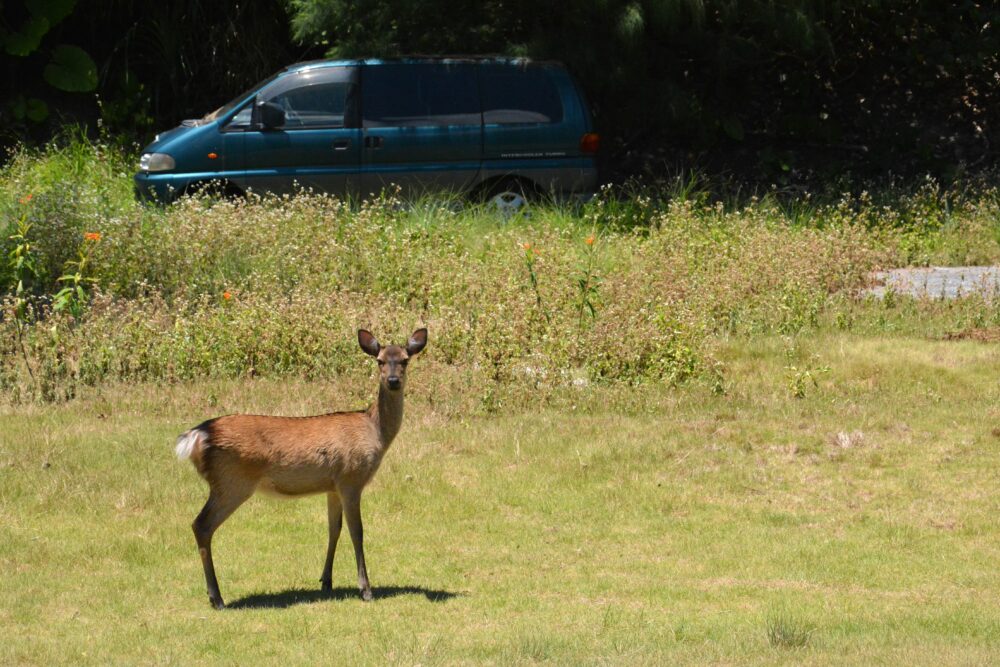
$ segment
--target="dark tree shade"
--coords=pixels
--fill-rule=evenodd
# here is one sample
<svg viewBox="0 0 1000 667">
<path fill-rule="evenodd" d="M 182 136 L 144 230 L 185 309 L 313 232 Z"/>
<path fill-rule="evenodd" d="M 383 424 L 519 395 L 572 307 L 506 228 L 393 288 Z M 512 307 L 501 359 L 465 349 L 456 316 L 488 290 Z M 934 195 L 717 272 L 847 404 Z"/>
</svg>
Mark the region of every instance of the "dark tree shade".
<svg viewBox="0 0 1000 667">
<path fill-rule="evenodd" d="M 618 173 L 636 173 L 669 162 L 684 164 L 694 156 L 715 156 L 714 168 L 743 172 L 760 179 L 793 178 L 811 170 L 879 173 L 931 170 L 939 173 L 992 165 L 1000 111 L 1000 4 L 968 0 L 895 2 L 887 0 L 486 0 L 241 0 L 229 3 L 212 0 L 11 0 L 0 7 L 1 130 L 9 137 L 34 133 L 39 139 L 65 118 L 94 119 L 99 114 L 92 91 L 94 80 L 105 125 L 146 140 L 150 132 L 202 114 L 286 64 L 310 57 L 498 53 L 556 59 L 567 63 L 585 89 L 596 113 L 608 164 Z M 62 69 L 45 69 L 55 61 Z"/>
<path fill-rule="evenodd" d="M 144 140 L 149 132 L 170 125 L 183 118 L 202 115 L 245 88 L 291 62 L 323 52 L 291 43 L 288 9 L 281 0 L 222 2 L 211 0 L 156 1 L 152 0 L 59 0 L 71 7 L 71 14 L 46 33 L 34 53 L 26 57 L 0 53 L 0 62 L 9 75 L 0 85 L 5 103 L 0 108 L 8 130 L 17 125 L 11 116 L 10 100 L 25 98 L 45 100 L 56 112 L 50 120 L 53 125 L 72 118 L 92 121 L 99 113 L 112 130 L 135 133 Z M 41 75 L 45 61 L 60 44 L 69 42 L 90 55 L 97 67 L 96 91 L 103 108 L 97 109 L 94 95 L 66 94 L 47 86 Z M 28 14 L 23 1 L 3 7 L 0 34 L 21 24 Z M 26 122 L 21 130 L 44 132 L 44 128 Z"/>
<path fill-rule="evenodd" d="M 393 0 L 361 3 L 348 0 L 290 0 L 295 38 L 338 55 L 391 55 L 411 53 L 509 53 L 566 61 L 587 89 L 604 133 L 616 139 L 619 163 L 651 146 L 666 146 L 681 151 L 728 153 L 780 174 L 801 162 L 828 162 L 830 166 L 863 165 L 881 171 L 983 164 L 993 161 L 999 109 L 1000 8 L 995 3 L 918 0 L 914 2 L 803 0 L 585 0 L 569 3 L 552 0 L 485 0 L 472 4 L 446 0 Z"/>
</svg>

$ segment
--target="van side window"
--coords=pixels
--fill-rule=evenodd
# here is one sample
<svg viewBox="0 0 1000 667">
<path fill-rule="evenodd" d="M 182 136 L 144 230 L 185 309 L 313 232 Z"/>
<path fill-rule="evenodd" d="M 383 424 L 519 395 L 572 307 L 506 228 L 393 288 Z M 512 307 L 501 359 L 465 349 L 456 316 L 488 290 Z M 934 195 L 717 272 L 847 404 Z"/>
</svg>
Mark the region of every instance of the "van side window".
<svg viewBox="0 0 1000 667">
<path fill-rule="evenodd" d="M 357 68 L 336 66 L 308 69 L 277 78 L 261 90 L 252 107 L 259 108 L 261 102 L 268 102 L 278 105 L 285 113 L 284 130 L 357 127 Z M 252 121 L 260 122 L 254 109 Z"/>
<path fill-rule="evenodd" d="M 363 72 L 363 93 L 362 110 L 364 127 L 414 127 L 468 125 L 480 125 L 482 121 L 474 66 L 462 63 L 454 64 L 390 64 L 366 66 Z"/>
<path fill-rule="evenodd" d="M 481 71 L 480 82 L 482 92 L 483 122 L 489 124 L 557 123 L 563 120 L 563 108 L 561 98 L 554 82 L 543 67 L 531 66 L 525 67 L 497 65 L 484 65 Z"/>
<path fill-rule="evenodd" d="M 226 131 L 245 130 L 250 127 L 252 116 L 252 103 L 248 104 L 242 109 L 227 123 L 223 129 Z"/>
<path fill-rule="evenodd" d="M 286 119 L 284 129 L 289 130 L 308 128 L 344 128 L 348 102 L 353 84 L 346 82 L 331 83 L 308 85 L 284 91 L 268 100 L 284 109 Z"/>
</svg>

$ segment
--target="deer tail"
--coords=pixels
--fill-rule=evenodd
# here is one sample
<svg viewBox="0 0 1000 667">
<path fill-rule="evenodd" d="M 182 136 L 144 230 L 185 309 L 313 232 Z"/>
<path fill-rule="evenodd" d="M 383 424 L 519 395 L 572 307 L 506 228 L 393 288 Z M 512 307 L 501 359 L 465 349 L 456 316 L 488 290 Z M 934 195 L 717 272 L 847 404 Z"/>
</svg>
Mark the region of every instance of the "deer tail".
<svg viewBox="0 0 1000 667">
<path fill-rule="evenodd" d="M 203 472 L 204 462 L 204 455 L 207 449 L 210 445 L 210 434 L 206 427 L 206 423 L 185 432 L 178 437 L 176 443 L 175 452 L 179 460 L 190 459 L 199 472 Z"/>
</svg>

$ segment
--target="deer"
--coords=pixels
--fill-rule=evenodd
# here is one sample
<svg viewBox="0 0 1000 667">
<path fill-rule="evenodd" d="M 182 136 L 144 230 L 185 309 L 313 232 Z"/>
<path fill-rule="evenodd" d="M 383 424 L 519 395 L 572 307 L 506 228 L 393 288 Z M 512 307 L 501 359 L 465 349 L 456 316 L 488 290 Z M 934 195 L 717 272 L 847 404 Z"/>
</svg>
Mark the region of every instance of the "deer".
<svg viewBox="0 0 1000 667">
<path fill-rule="evenodd" d="M 189 459 L 209 485 L 209 498 L 191 525 L 202 562 L 210 604 L 218 610 L 225 607 L 214 568 L 211 547 L 214 533 L 230 515 L 257 491 L 289 498 L 326 493 L 328 513 L 328 548 L 320 582 L 322 593 L 332 594 L 332 565 L 344 517 L 353 543 L 361 598 L 369 603 L 373 598 L 364 556 L 361 493 L 373 477 L 402 424 L 404 390 L 407 362 L 426 347 L 428 333 L 425 327 L 413 332 L 405 345 L 382 346 L 368 330 L 358 330 L 358 344 L 363 351 L 377 360 L 379 375 L 378 398 L 365 410 L 299 417 L 234 414 L 210 419 L 178 436 L 175 452 L 180 460 Z"/>
</svg>

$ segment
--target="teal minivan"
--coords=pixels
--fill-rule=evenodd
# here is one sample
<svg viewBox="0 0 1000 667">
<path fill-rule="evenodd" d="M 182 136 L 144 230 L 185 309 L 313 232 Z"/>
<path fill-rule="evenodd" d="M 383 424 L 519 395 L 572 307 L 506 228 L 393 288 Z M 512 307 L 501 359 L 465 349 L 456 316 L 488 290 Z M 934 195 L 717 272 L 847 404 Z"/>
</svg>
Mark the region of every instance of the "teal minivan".
<svg viewBox="0 0 1000 667">
<path fill-rule="evenodd" d="M 166 202 L 209 186 L 233 195 L 251 192 L 284 194 L 304 190 L 364 198 L 391 185 L 400 187 L 405 197 L 442 190 L 474 197 L 506 210 L 521 208 L 532 196 L 581 197 L 594 192 L 597 179 L 596 154 L 600 142 L 583 96 L 567 70 L 559 63 L 493 57 L 489 58 L 412 58 L 392 60 L 330 60 L 293 64 L 200 119 L 183 121 L 179 127 L 158 135 L 144 150 L 134 181 L 138 198 Z"/>
</svg>

